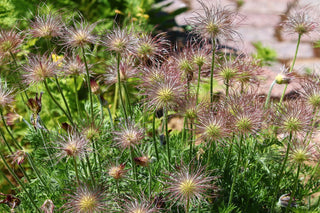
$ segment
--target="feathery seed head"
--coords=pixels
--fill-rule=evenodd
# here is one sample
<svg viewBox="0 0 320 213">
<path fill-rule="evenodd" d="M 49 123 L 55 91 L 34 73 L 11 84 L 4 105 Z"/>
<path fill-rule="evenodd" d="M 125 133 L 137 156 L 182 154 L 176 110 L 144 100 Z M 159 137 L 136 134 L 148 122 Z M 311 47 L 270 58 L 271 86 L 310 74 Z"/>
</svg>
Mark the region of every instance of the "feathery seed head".
<svg viewBox="0 0 320 213">
<path fill-rule="evenodd" d="M 169 41 L 164 38 L 163 33 L 153 36 L 150 34 L 143 34 L 139 36 L 138 35 L 138 40 L 136 48 L 137 57 L 144 63 L 148 62 L 149 61 L 153 63 L 160 59 L 163 59 L 164 57 L 168 52 L 166 48 L 169 47 Z"/>
<path fill-rule="evenodd" d="M 125 168 L 125 163 L 124 163 L 122 164 L 121 164 L 117 166 L 111 166 L 109 170 L 108 171 L 109 176 L 110 176 L 117 180 L 123 178 L 126 174 L 128 170 L 123 169 Z"/>
<path fill-rule="evenodd" d="M 144 138 L 144 130 L 136 125 L 133 120 L 127 120 L 123 122 L 118 131 L 114 131 L 113 133 L 114 135 L 114 139 L 116 143 L 116 145 L 124 149 L 129 148 L 133 148 L 139 144 L 141 143 L 141 142 Z"/>
<path fill-rule="evenodd" d="M 30 28 L 31 26 L 30 32 L 34 37 L 38 37 L 49 38 L 56 37 L 60 35 L 61 35 L 63 24 L 61 18 L 59 14 L 55 14 L 51 12 L 47 13 L 49 14 L 37 15 L 36 15 L 32 21 L 30 23 Z"/>
<path fill-rule="evenodd" d="M 85 69 L 85 65 L 81 60 L 79 56 L 74 54 L 70 57 L 68 57 L 64 58 L 64 60 L 63 67 L 61 68 L 63 76 L 78 76 L 86 73 Z"/>
<path fill-rule="evenodd" d="M 277 110 L 279 115 L 275 117 L 276 121 L 274 122 L 281 128 L 279 128 L 281 132 L 285 133 L 300 134 L 309 130 L 310 130 L 311 124 L 312 119 L 313 115 L 311 107 L 310 107 L 304 104 L 306 103 L 301 102 L 291 101 L 286 101 L 288 102 L 284 102 L 283 107 L 279 107 Z"/>
<path fill-rule="evenodd" d="M 153 207 L 152 203 L 146 199 L 144 195 L 140 195 L 140 197 L 139 198 L 135 198 L 131 197 L 122 204 L 121 208 L 123 212 L 132 213 L 152 213 L 157 212 L 159 211 L 157 207 Z"/>
<path fill-rule="evenodd" d="M 53 201 L 49 199 L 45 200 L 45 201 L 41 207 L 41 210 L 45 213 L 54 213 L 54 206 L 55 208 Z"/>
<path fill-rule="evenodd" d="M 287 31 L 291 33 L 296 33 L 300 35 L 308 34 L 314 31 L 318 31 L 319 23 L 318 25 L 319 20 L 317 20 L 315 16 L 314 18 L 313 12 L 310 7 L 306 8 L 301 8 L 290 13 L 287 20 L 285 21 L 281 24 L 284 28 Z"/>
<path fill-rule="evenodd" d="M 83 185 L 79 186 L 74 194 L 69 194 L 68 196 L 69 198 L 67 203 L 63 206 L 66 212 L 92 213 L 97 212 L 104 212 L 108 211 L 106 198 L 107 200 L 107 195 L 105 189 L 97 187 L 93 187 L 86 185 Z"/>
<path fill-rule="evenodd" d="M 87 23 L 82 17 L 80 22 L 74 21 L 74 26 L 67 28 L 65 28 L 65 34 L 62 35 L 63 43 L 67 48 L 85 48 L 89 46 L 87 45 L 93 44 L 97 42 L 97 38 L 93 35 L 93 31 L 97 24 L 98 23 L 91 24 Z"/>
<path fill-rule="evenodd" d="M 224 40 L 233 39 L 234 36 L 238 34 L 234 29 L 238 23 L 238 19 L 239 17 L 237 13 L 222 7 L 219 5 L 212 5 L 208 6 L 202 1 L 197 1 L 202 5 L 203 14 L 197 12 L 195 17 L 192 17 L 189 22 L 193 29 L 193 32 L 198 35 L 204 39 L 215 39 Z"/>
<path fill-rule="evenodd" d="M 319 157 L 319 146 L 314 143 L 315 142 L 309 141 L 304 141 L 304 138 L 299 138 L 295 137 L 290 143 L 291 143 L 291 147 L 290 148 L 288 157 L 291 162 L 291 163 L 302 164 L 309 162 L 314 162 L 318 161 Z M 286 149 L 288 145 L 286 143 L 284 149 Z"/>
<path fill-rule="evenodd" d="M 0 55 L 1 57 L 10 56 L 10 54 L 13 54 L 19 51 L 19 49 L 18 49 L 21 45 L 24 39 L 24 36 L 21 35 L 21 32 L 17 32 L 13 29 L 12 29 L 8 31 L 6 30 L 0 30 Z"/>
<path fill-rule="evenodd" d="M 319 108 L 320 106 L 320 78 L 318 75 L 314 74 L 306 78 L 303 78 L 301 82 L 300 83 L 301 89 L 301 93 L 302 97 L 308 105 L 313 107 L 313 109 Z"/>
<path fill-rule="evenodd" d="M 119 26 L 112 28 L 114 29 L 106 33 L 106 35 L 102 41 L 102 44 L 107 47 L 108 50 L 119 54 L 126 55 L 134 54 L 135 52 L 135 46 L 137 42 L 137 40 L 133 35 L 128 28 L 123 28 L 122 30 Z"/>
<path fill-rule="evenodd" d="M 3 108 L 8 106 L 14 101 L 13 90 L 8 88 L 7 82 L 0 79 L 0 108 Z"/>
<path fill-rule="evenodd" d="M 41 82 L 48 78 L 55 76 L 57 73 L 57 63 L 52 61 L 53 60 L 46 55 L 39 56 L 41 55 L 36 55 L 34 56 L 29 56 L 28 59 L 28 64 L 24 65 L 23 68 L 25 72 L 23 75 L 24 81 L 28 84 L 36 83 Z"/>
<path fill-rule="evenodd" d="M 58 140 L 58 145 L 57 149 L 60 150 L 56 155 L 58 157 L 58 161 L 59 161 L 63 158 L 67 157 L 67 159 L 71 157 L 72 158 L 77 157 L 82 158 L 89 149 L 88 146 L 88 140 L 84 138 L 84 137 L 77 133 L 73 132 L 74 133 L 69 133 L 68 136 L 62 137 L 62 138 L 59 142 Z"/>
<path fill-rule="evenodd" d="M 288 84 L 292 81 L 293 77 L 291 76 L 294 74 L 290 73 L 289 74 L 289 69 L 284 66 L 283 66 L 280 73 L 275 77 L 275 80 L 277 84 Z"/>
<path fill-rule="evenodd" d="M 189 166 L 183 165 L 176 171 L 170 172 L 166 182 L 166 190 L 168 194 L 170 201 L 172 198 L 175 202 L 179 201 L 185 204 L 189 201 L 188 200 L 192 203 L 197 203 L 202 202 L 205 198 L 210 197 L 208 191 L 214 189 L 215 187 L 212 182 L 216 178 L 208 176 L 203 168 L 198 166 L 199 167 L 189 169 Z"/>
</svg>

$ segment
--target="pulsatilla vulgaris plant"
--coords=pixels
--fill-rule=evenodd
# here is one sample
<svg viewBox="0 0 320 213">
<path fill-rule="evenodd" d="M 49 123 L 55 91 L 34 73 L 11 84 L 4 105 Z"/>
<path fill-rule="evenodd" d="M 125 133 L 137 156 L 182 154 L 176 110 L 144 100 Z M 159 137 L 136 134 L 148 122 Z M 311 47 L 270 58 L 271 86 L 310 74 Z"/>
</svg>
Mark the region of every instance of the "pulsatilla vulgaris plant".
<svg viewBox="0 0 320 213">
<path fill-rule="evenodd" d="M 318 143 L 320 98 L 319 78 L 317 74 L 302 76 L 294 75 L 294 63 L 287 68 L 282 68 L 270 87 L 269 95 L 260 94 L 259 86 L 264 78 L 261 65 L 248 55 L 223 54 L 218 47 L 227 40 L 236 40 L 238 34 L 235 30 L 240 17 L 236 11 L 200 1 L 204 13 L 196 13 L 188 22 L 197 38 L 191 37 L 185 46 L 178 49 L 171 46 L 164 33 L 138 31 L 134 24 L 125 27 L 116 22 L 111 30 L 96 28 L 101 22 L 91 23 L 82 16 L 74 16 L 71 23 L 65 23 L 66 15 L 58 12 L 39 13 L 29 21 L 29 30 L 0 29 L 0 120 L 0 212 L 148 212 L 270 212 L 309 211 L 320 212 L 319 200 L 312 195 L 320 190 L 319 151 Z M 291 55 L 296 56 L 301 36 L 318 30 L 318 20 L 308 18 L 309 10 L 305 10 L 293 15 L 282 25 L 299 35 L 297 51 Z M 275 84 L 286 84 L 297 81 L 297 96 L 293 98 L 281 96 L 279 102 L 270 95 Z M 174 162 L 183 162 L 179 166 Z"/>
</svg>

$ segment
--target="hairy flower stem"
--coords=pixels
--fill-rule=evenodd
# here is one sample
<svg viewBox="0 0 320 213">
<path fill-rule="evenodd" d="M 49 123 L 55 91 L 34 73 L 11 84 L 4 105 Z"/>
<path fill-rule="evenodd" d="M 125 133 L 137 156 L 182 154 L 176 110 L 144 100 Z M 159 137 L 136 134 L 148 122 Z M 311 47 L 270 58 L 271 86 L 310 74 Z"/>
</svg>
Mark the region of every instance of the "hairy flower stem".
<svg viewBox="0 0 320 213">
<path fill-rule="evenodd" d="M 83 59 L 85 64 L 86 72 L 86 78 L 88 89 L 90 104 L 91 120 L 92 121 L 94 121 L 93 104 L 93 101 L 91 87 L 90 77 L 87 61 L 86 59 L 84 47 L 82 47 L 82 51 Z"/>
<path fill-rule="evenodd" d="M 116 186 L 117 194 L 120 195 L 119 184 L 119 180 L 117 179 L 114 181 L 116 182 Z"/>
<path fill-rule="evenodd" d="M 74 164 L 75 172 L 78 185 L 79 186 L 80 185 L 80 181 L 79 177 L 77 164 L 77 160 L 75 156 L 73 156 Z"/>
<path fill-rule="evenodd" d="M 213 96 L 213 73 L 215 65 L 215 59 L 216 43 L 215 38 L 213 38 L 212 41 L 212 59 L 211 63 L 210 78 L 210 101 L 212 104 L 214 99 Z"/>
<path fill-rule="evenodd" d="M 44 149 L 45 149 L 48 156 L 50 160 L 52 168 L 53 168 L 53 162 L 50 152 L 49 154 L 48 148 L 47 148 L 45 139 L 43 133 L 41 129 L 39 129 L 39 130 L 41 137 L 44 147 Z"/>
<path fill-rule="evenodd" d="M 44 187 L 48 190 L 49 194 L 52 194 L 52 192 L 49 186 L 45 184 L 45 181 L 40 174 L 39 170 L 38 170 L 33 161 L 30 155 L 28 154 L 30 153 L 26 153 L 27 158 L 29 163 L 31 167 L 34 171 L 35 172 L 37 177 Z"/>
<path fill-rule="evenodd" d="M 53 96 L 49 88 L 46 80 L 43 81 L 45 86 L 46 90 L 48 93 L 50 97 L 53 101 L 58 107 L 66 116 L 70 122 L 73 127 L 75 127 L 75 126 L 72 119 L 69 115 L 62 107 L 59 103 Z"/>
<path fill-rule="evenodd" d="M 14 155 L 14 153 L 11 147 L 5 137 L 3 132 L 2 131 L 1 129 L 0 132 L 0 133 L 3 139 L 3 140 L 7 146 L 9 150 L 11 155 Z M 29 177 L 26 173 L 24 168 L 19 164 L 18 165 L 18 166 L 21 171 L 26 178 L 28 182 L 32 182 L 31 181 Z"/>
<path fill-rule="evenodd" d="M 297 43 L 295 53 L 292 64 L 290 68 L 289 73 L 291 73 L 294 67 L 296 60 L 297 56 L 300 43 L 302 34 L 299 34 Z M 281 104 L 284 98 L 285 94 L 288 84 L 286 84 L 284 89 L 280 100 L 280 104 Z"/>
<path fill-rule="evenodd" d="M 134 160 L 134 156 L 133 149 L 134 148 L 130 147 L 131 162 L 132 163 L 133 171 L 133 176 L 136 183 L 137 180 L 137 171 L 136 166 Z"/>
<path fill-rule="evenodd" d="M 3 152 L 0 152 L 0 156 L 6 168 L 7 168 L 10 173 L 19 184 L 25 192 L 27 196 L 30 200 L 32 204 L 35 208 L 37 212 L 41 213 L 40 209 L 37 206 L 33 199 L 29 193 L 26 189 L 26 188 L 23 183 L 10 167 L 6 161 L 2 153 Z"/>
<path fill-rule="evenodd" d="M 126 110 L 123 99 L 121 86 L 120 71 L 120 55 L 118 52 L 117 57 L 117 78 L 118 84 L 119 96 L 121 104 L 126 121 L 128 117 L 127 116 Z"/>
<path fill-rule="evenodd" d="M 149 187 L 148 185 L 149 189 L 149 198 L 151 198 L 151 193 L 152 191 L 151 190 L 152 176 L 150 165 L 146 166 L 148 167 L 149 179 L 149 185 L 148 183 Z"/>
<path fill-rule="evenodd" d="M 229 165 L 231 157 L 231 156 L 233 145 L 232 141 L 231 144 L 230 143 L 228 153 L 227 160 L 225 162 L 223 169 L 224 173 L 226 173 L 226 172 L 229 167 Z"/>
<path fill-rule="evenodd" d="M 299 181 L 299 177 L 301 165 L 299 162 L 297 172 L 294 185 L 293 192 L 291 193 L 289 202 L 285 213 L 287 213 L 289 210 L 291 206 L 291 204 L 296 193 L 297 189 L 298 181 Z"/>
<path fill-rule="evenodd" d="M 289 138 L 289 139 L 286 152 L 285 158 L 281 167 L 280 171 L 278 175 L 278 179 L 276 183 L 276 186 L 274 196 L 273 195 L 274 200 L 272 204 L 271 213 L 274 212 L 275 205 L 277 201 L 277 198 L 279 190 L 280 185 L 283 175 L 284 169 L 286 166 L 286 165 L 288 158 L 291 142 L 292 137 L 292 133 L 290 133 Z"/>
<path fill-rule="evenodd" d="M 226 92 L 226 100 L 228 98 L 229 92 L 229 79 L 227 79 L 225 83 L 226 89 L 225 94 Z"/>
<path fill-rule="evenodd" d="M 7 182 L 7 184 L 8 182 L 11 188 L 15 188 L 14 184 L 10 181 L 2 170 L 0 170 L 0 173 L 2 176 Z"/>
<path fill-rule="evenodd" d="M 186 213 L 189 213 L 190 199 L 188 195 L 186 203 Z"/>
<path fill-rule="evenodd" d="M 197 106 L 199 102 L 199 98 L 200 84 L 200 79 L 201 75 L 200 77 L 201 71 L 201 66 L 198 66 L 198 74 L 197 85 L 196 98 L 196 102 Z"/>
<path fill-rule="evenodd" d="M 55 74 L 55 79 L 58 89 L 58 90 L 60 93 L 66 108 L 68 113 L 70 117 L 71 119 L 72 117 L 71 112 L 69 108 L 68 104 L 62 90 L 60 86 L 60 84 L 56 75 Z"/>
<path fill-rule="evenodd" d="M 236 168 L 234 171 L 233 177 L 233 181 L 231 187 L 229 199 L 228 204 L 229 208 L 232 202 L 234 190 L 235 182 L 236 184 L 237 177 L 239 173 L 239 170 L 241 158 L 241 153 L 242 149 L 241 151 L 242 145 L 243 136 L 241 133 L 239 144 L 238 158 Z"/>
<path fill-rule="evenodd" d="M 77 88 L 78 87 L 77 84 L 77 76 L 73 76 L 74 88 L 74 92 L 76 101 L 76 105 L 78 116 L 81 117 L 80 111 L 79 100 Z"/>
<path fill-rule="evenodd" d="M 131 107 L 129 94 L 127 84 L 127 82 L 124 82 L 123 85 L 125 93 L 126 101 L 126 109 L 127 109 L 129 114 L 133 113 L 132 112 Z"/>
<path fill-rule="evenodd" d="M 189 156 L 190 170 L 191 168 L 191 164 L 193 153 L 193 124 L 191 120 L 190 127 L 191 130 L 190 131 L 191 136 L 189 147 L 190 145 L 189 149 L 190 148 L 189 152 Z"/>
<path fill-rule="evenodd" d="M 269 103 L 271 96 L 272 91 L 275 84 L 276 84 L 276 80 L 274 80 L 270 86 L 269 91 L 267 95 L 267 96 L 266 100 L 265 105 L 266 110 L 269 106 Z"/>
<path fill-rule="evenodd" d="M 112 115 L 115 116 L 116 114 L 116 112 L 118 101 L 119 87 L 118 82 L 115 86 L 114 98 L 113 100 Z"/>
<path fill-rule="evenodd" d="M 94 175 L 93 174 L 91 165 L 88 153 L 85 153 L 85 155 L 87 163 L 89 170 L 89 171 L 91 178 L 93 186 L 95 186 L 96 185 Z"/>
<path fill-rule="evenodd" d="M 157 161 L 159 161 L 159 155 L 157 146 L 156 135 L 155 121 L 156 115 L 156 111 L 154 111 L 153 116 L 152 127 L 152 131 L 153 139 L 155 150 Z"/>
<path fill-rule="evenodd" d="M 170 170 L 170 146 L 168 127 L 168 112 L 166 108 L 163 108 L 164 113 L 163 120 L 164 118 L 165 132 L 166 143 L 167 149 L 168 165 L 168 170 Z"/>
</svg>

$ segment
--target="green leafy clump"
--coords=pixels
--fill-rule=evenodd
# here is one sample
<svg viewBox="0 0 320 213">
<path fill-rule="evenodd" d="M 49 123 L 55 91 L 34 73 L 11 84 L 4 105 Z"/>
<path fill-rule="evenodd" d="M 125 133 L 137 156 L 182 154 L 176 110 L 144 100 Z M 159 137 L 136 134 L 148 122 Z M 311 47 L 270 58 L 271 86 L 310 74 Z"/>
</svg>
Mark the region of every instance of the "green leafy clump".
<svg viewBox="0 0 320 213">
<path fill-rule="evenodd" d="M 275 50 L 269 47 L 264 46 L 261 42 L 257 42 L 253 43 L 253 45 L 256 49 L 256 53 L 252 56 L 259 60 L 260 60 L 261 66 L 271 66 L 272 62 L 275 62 L 277 58 L 277 54 Z"/>
</svg>

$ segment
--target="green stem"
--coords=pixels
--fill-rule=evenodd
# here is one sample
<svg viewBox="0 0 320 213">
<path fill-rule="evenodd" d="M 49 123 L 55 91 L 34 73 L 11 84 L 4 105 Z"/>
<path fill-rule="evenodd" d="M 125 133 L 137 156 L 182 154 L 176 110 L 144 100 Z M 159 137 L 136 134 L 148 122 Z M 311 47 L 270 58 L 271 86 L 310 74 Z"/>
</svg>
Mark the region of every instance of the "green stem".
<svg viewBox="0 0 320 213">
<path fill-rule="evenodd" d="M 229 90 L 229 79 L 227 79 L 225 84 L 226 88 L 226 93 L 225 91 L 226 95 L 226 100 L 228 98 Z"/>
<path fill-rule="evenodd" d="M 189 154 L 189 158 L 190 168 L 191 170 L 191 164 L 193 153 L 193 124 L 191 121 L 190 126 L 190 130 L 191 128 L 190 134 L 191 132 L 191 137 L 189 146 L 190 146 Z"/>
<path fill-rule="evenodd" d="M 75 126 L 73 122 L 71 117 L 69 115 L 62 107 L 58 102 L 53 96 L 49 88 L 46 80 L 43 81 L 45 86 L 46 90 L 48 93 L 50 97 L 53 101 L 58 107 L 66 116 L 74 128 L 74 126 Z"/>
<path fill-rule="evenodd" d="M 237 176 L 239 172 L 240 163 L 241 159 L 241 151 L 242 145 L 243 135 L 241 134 L 240 138 L 238 154 L 238 158 L 236 168 L 233 175 L 233 180 L 231 188 L 230 193 L 228 204 L 228 206 L 230 206 L 232 202 L 234 190 L 234 188 L 237 178 Z"/>
<path fill-rule="evenodd" d="M 115 179 L 116 183 L 116 188 L 118 196 L 120 194 L 119 185 L 119 179 Z"/>
<path fill-rule="evenodd" d="M 134 156 L 133 149 L 131 146 L 130 149 L 131 161 L 133 169 L 133 174 L 135 182 L 137 181 L 137 173 L 136 166 L 134 160 Z"/>
<path fill-rule="evenodd" d="M 80 111 L 79 100 L 77 88 L 77 76 L 73 76 L 74 88 L 74 92 L 76 101 L 76 105 L 78 116 L 80 116 Z"/>
<path fill-rule="evenodd" d="M 271 213 L 274 212 L 274 208 L 278 198 L 277 199 L 280 185 L 283 175 L 284 169 L 286 166 L 287 161 L 290 148 L 292 136 L 292 133 L 290 133 L 289 139 L 286 152 L 285 158 L 281 167 L 280 171 L 278 175 L 278 179 L 276 183 L 275 193 L 274 194 L 273 199 L 274 197 L 274 202 L 272 204 Z"/>
<path fill-rule="evenodd" d="M 119 85 L 118 82 L 115 86 L 115 91 L 113 105 L 112 110 L 112 114 L 114 118 L 116 114 L 116 110 L 118 101 L 119 88 Z"/>
<path fill-rule="evenodd" d="M 1 173 L 3 178 L 8 182 L 11 187 L 11 188 L 15 188 L 14 184 L 10 181 L 2 170 L 0 170 L 0 174 Z"/>
<path fill-rule="evenodd" d="M 127 82 L 124 82 L 123 84 L 125 93 L 126 101 L 127 108 L 130 115 L 132 113 L 131 106 L 130 102 L 128 89 L 127 86 Z"/>
<path fill-rule="evenodd" d="M 75 171 L 76 175 L 76 180 L 77 178 L 78 187 L 80 185 L 80 181 L 78 171 L 77 161 L 75 156 L 73 156 L 74 164 Z"/>
<path fill-rule="evenodd" d="M 156 111 L 154 111 L 153 115 L 152 128 L 152 132 L 154 145 L 156 154 L 157 161 L 159 161 L 159 155 L 157 146 L 156 135 L 155 125 Z"/>
<path fill-rule="evenodd" d="M 196 98 L 196 102 L 197 106 L 199 102 L 199 98 L 200 84 L 200 80 L 201 70 L 201 66 L 198 66 L 198 72 L 197 87 Z"/>
<path fill-rule="evenodd" d="M 230 143 L 228 153 L 227 159 L 225 163 L 223 171 L 224 171 L 225 174 L 226 170 L 227 169 L 229 168 L 229 164 L 231 157 L 232 150 L 233 146 L 233 144 L 231 141 L 231 145 Z"/>
<path fill-rule="evenodd" d="M 28 161 L 32 169 L 35 171 L 36 175 L 42 184 L 48 191 L 49 195 L 50 194 L 52 193 L 50 189 L 51 188 L 46 185 L 44 180 L 40 174 L 36 166 L 35 166 L 33 161 L 30 155 L 28 154 L 30 153 L 26 153 Z"/>
<path fill-rule="evenodd" d="M 296 60 L 297 56 L 300 43 L 302 34 L 299 34 L 297 43 L 295 53 L 292 64 L 290 68 L 289 72 L 290 74 L 293 70 Z M 286 84 L 284 89 L 280 100 L 280 104 L 281 104 L 284 98 L 285 94 L 288 84 Z"/>
<path fill-rule="evenodd" d="M 272 90 L 275 84 L 276 84 L 276 80 L 274 80 L 270 86 L 268 94 L 266 100 L 265 104 L 265 108 L 268 108 L 269 107 L 269 103 L 271 96 Z"/>
<path fill-rule="evenodd" d="M 96 185 L 94 175 L 93 174 L 91 165 L 90 160 L 87 152 L 85 155 L 89 170 L 89 171 L 92 181 L 93 186 L 95 186 Z"/>
<path fill-rule="evenodd" d="M 58 88 L 58 90 L 60 93 L 66 108 L 68 113 L 71 119 L 72 117 L 71 112 L 68 105 L 65 97 L 59 83 L 57 76 L 55 76 L 55 80 Z"/>
<path fill-rule="evenodd" d="M 35 208 L 37 212 L 41 213 L 40 209 L 39 209 L 29 193 L 25 187 L 23 183 L 10 167 L 6 161 L 2 153 L 3 152 L 0 152 L 0 156 L 1 156 L 3 162 L 10 173 L 15 179 L 19 184 L 25 192 L 27 196 L 28 197 Z"/>
<path fill-rule="evenodd" d="M 189 213 L 190 202 L 190 198 L 188 197 L 187 196 L 186 207 L 186 213 Z"/>
<path fill-rule="evenodd" d="M 83 59 L 85 64 L 86 72 L 86 77 L 88 89 L 90 104 L 91 120 L 92 121 L 94 121 L 93 104 L 93 101 L 91 87 L 90 77 L 87 61 L 86 59 L 84 47 L 82 47 L 82 51 Z"/>
<path fill-rule="evenodd" d="M 118 84 L 119 96 L 121 104 L 125 118 L 126 120 L 127 118 L 126 109 L 124 103 L 122 95 L 121 83 L 120 74 L 120 55 L 118 52 L 117 57 L 117 78 Z"/>
<path fill-rule="evenodd" d="M 168 112 L 166 108 L 163 108 L 164 113 L 164 117 L 162 118 L 164 118 L 165 132 L 166 143 L 167 149 L 168 164 L 168 168 L 170 171 L 170 143 L 169 139 L 168 124 Z"/>
<path fill-rule="evenodd" d="M 39 129 L 42 140 L 44 146 L 44 150 L 45 149 L 48 156 L 50 160 L 52 168 L 53 168 L 53 161 L 51 155 L 48 150 L 48 149 L 46 145 L 45 139 L 43 133 L 41 129 Z"/>
<path fill-rule="evenodd" d="M 149 198 L 151 198 L 151 188 L 152 178 L 150 165 L 146 166 L 148 167 L 149 179 Z"/>
<path fill-rule="evenodd" d="M 215 65 L 215 57 L 216 45 L 214 37 L 212 40 L 212 60 L 211 64 L 210 77 L 210 98 L 212 104 L 213 102 L 213 73 Z"/>
<path fill-rule="evenodd" d="M 286 213 L 290 210 L 289 209 L 291 206 L 292 201 L 296 193 L 297 189 L 297 188 L 299 177 L 300 169 L 301 165 L 299 162 L 298 166 L 297 173 L 294 185 L 293 191 L 291 195 L 290 194 L 290 199 L 288 205 L 286 209 Z"/>
</svg>

